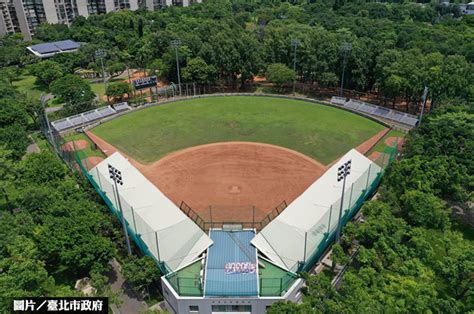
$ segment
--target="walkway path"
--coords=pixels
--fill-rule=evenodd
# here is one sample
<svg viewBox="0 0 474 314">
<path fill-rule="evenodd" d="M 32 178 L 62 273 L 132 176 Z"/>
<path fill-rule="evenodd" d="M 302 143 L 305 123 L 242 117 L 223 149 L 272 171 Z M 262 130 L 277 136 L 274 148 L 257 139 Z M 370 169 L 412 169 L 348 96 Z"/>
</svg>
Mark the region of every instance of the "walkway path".
<svg viewBox="0 0 474 314">
<path fill-rule="evenodd" d="M 110 305 L 114 313 L 121 313 L 125 314 L 134 313 L 138 313 L 148 308 L 143 299 L 135 294 L 134 291 L 129 288 L 125 281 L 121 272 L 120 264 L 114 259 L 111 263 L 113 269 L 107 274 L 109 278 L 109 282 L 112 286 L 112 290 L 116 291 L 121 290 L 123 291 L 120 297 L 123 302 L 120 306 Z"/>
</svg>

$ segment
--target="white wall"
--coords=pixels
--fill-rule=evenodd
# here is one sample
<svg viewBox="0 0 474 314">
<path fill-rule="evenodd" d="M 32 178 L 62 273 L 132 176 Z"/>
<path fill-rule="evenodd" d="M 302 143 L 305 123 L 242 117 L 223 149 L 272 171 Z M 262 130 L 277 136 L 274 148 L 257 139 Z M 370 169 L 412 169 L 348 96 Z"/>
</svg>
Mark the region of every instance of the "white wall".
<svg viewBox="0 0 474 314">
<path fill-rule="evenodd" d="M 87 7 L 87 0 L 76 0 L 77 5 L 78 13 L 80 16 L 88 17 L 89 15 L 89 13 Z"/>
<path fill-rule="evenodd" d="M 247 297 L 237 298 L 224 298 L 184 297 L 179 297 L 164 277 L 162 277 L 162 288 L 167 308 L 171 313 L 180 314 L 189 314 L 189 306 L 199 306 L 199 314 L 212 314 L 212 305 L 251 305 L 252 309 L 251 314 L 261 314 L 266 312 L 266 308 L 276 302 L 284 300 L 291 301 L 298 303 L 302 301 L 300 290 L 304 283 L 303 279 L 298 279 L 284 297 L 257 297 L 251 298 Z"/>
<path fill-rule="evenodd" d="M 59 19 L 57 15 L 56 8 L 54 1 L 55 0 L 43 0 L 43 6 L 45 11 L 46 19 L 48 22 L 49 23 L 54 24 L 59 22 Z"/>
</svg>

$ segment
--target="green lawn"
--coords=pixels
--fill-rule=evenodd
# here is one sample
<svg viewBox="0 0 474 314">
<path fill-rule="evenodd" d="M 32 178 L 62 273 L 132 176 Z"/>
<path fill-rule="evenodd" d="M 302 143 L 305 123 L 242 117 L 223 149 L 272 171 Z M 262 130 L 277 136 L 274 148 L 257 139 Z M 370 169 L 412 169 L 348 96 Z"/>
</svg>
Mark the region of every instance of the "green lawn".
<svg viewBox="0 0 474 314">
<path fill-rule="evenodd" d="M 19 91 L 27 94 L 31 97 L 35 99 L 39 99 L 42 93 L 43 94 L 47 94 L 47 88 L 36 84 L 36 76 L 28 75 L 23 75 L 19 77 L 19 79 L 12 82 L 12 85 Z"/>
<path fill-rule="evenodd" d="M 181 101 L 134 112 L 96 127 L 93 132 L 124 152 L 145 163 L 153 162 L 171 152 L 194 146 L 209 143 L 231 141 L 246 141 L 268 143 L 296 150 L 321 162 L 327 164 L 371 137 L 383 129 L 382 125 L 352 113 L 331 107 L 301 101 L 268 97 L 233 96 L 235 97 L 214 97 Z"/>
<path fill-rule="evenodd" d="M 105 87 L 103 82 L 99 82 L 101 83 L 90 83 L 91 88 L 94 93 L 100 98 L 104 96 L 105 94 Z"/>
</svg>

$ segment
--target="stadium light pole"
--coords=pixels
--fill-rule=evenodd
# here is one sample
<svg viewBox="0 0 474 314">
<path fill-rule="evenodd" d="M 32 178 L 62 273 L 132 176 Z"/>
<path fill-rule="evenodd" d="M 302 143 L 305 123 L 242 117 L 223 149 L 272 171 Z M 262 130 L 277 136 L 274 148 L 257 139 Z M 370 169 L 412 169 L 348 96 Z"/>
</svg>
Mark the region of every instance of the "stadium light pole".
<svg viewBox="0 0 474 314">
<path fill-rule="evenodd" d="M 178 80 L 179 93 L 181 97 L 181 84 L 180 73 L 179 60 L 178 53 L 178 49 L 181 44 L 181 41 L 177 39 L 171 41 L 171 48 L 172 46 L 175 50 L 176 63 Z"/>
<path fill-rule="evenodd" d="M 293 68 L 295 75 L 293 82 L 293 94 L 295 94 L 296 82 L 296 70 L 297 52 L 297 48 L 301 43 L 302 42 L 298 39 L 292 39 L 291 41 L 291 45 L 294 49 L 294 53 Z"/>
<path fill-rule="evenodd" d="M 341 49 L 344 54 L 343 61 L 343 68 L 341 80 L 340 95 L 341 97 L 343 94 L 343 88 L 344 84 L 345 70 L 347 62 L 347 56 L 348 52 L 352 50 L 352 44 L 347 42 L 343 42 L 341 46 Z"/>
<path fill-rule="evenodd" d="M 125 235 L 126 242 L 128 253 L 130 256 L 132 254 L 131 249 L 129 238 L 128 234 L 124 217 L 123 210 L 121 204 L 118 188 L 117 184 L 122 185 L 123 185 L 123 180 L 121 175 L 121 171 L 120 171 L 114 167 L 112 165 L 108 164 L 108 169 L 110 177 L 114 182 L 116 194 L 117 194 L 117 201 L 118 203 L 121 216 L 123 230 Z"/>
<path fill-rule="evenodd" d="M 338 168 L 337 179 L 338 182 L 343 181 L 342 193 L 340 207 L 338 223 L 337 230 L 337 234 L 336 241 L 340 243 L 340 237 L 342 226 L 342 215 L 344 200 L 344 194 L 345 190 L 346 178 L 350 173 L 351 167 L 351 159 L 343 164 Z"/>
<path fill-rule="evenodd" d="M 100 59 L 101 63 L 102 73 L 103 82 L 105 90 L 106 92 L 107 86 L 105 72 L 104 64 L 103 59 L 107 56 L 107 52 L 103 49 L 99 49 L 95 52 L 95 56 Z"/>
</svg>

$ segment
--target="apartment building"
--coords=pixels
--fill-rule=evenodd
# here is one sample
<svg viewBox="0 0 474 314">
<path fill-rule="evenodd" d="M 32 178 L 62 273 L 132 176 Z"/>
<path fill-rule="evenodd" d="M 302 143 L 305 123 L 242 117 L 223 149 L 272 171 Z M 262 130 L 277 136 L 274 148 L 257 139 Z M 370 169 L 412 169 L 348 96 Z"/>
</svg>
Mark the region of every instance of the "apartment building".
<svg viewBox="0 0 474 314">
<path fill-rule="evenodd" d="M 45 22 L 53 24 L 58 23 L 70 25 L 76 16 L 83 16 L 87 17 L 94 14 L 101 14 L 116 11 L 122 9 L 136 10 L 142 8 L 152 11 L 160 9 L 166 6 L 176 5 L 177 6 L 187 6 L 193 3 L 203 1 L 201 0 L 0 0 L 0 36 L 5 34 L 21 32 L 26 40 L 31 40 L 35 30 L 38 25 Z"/>
</svg>

